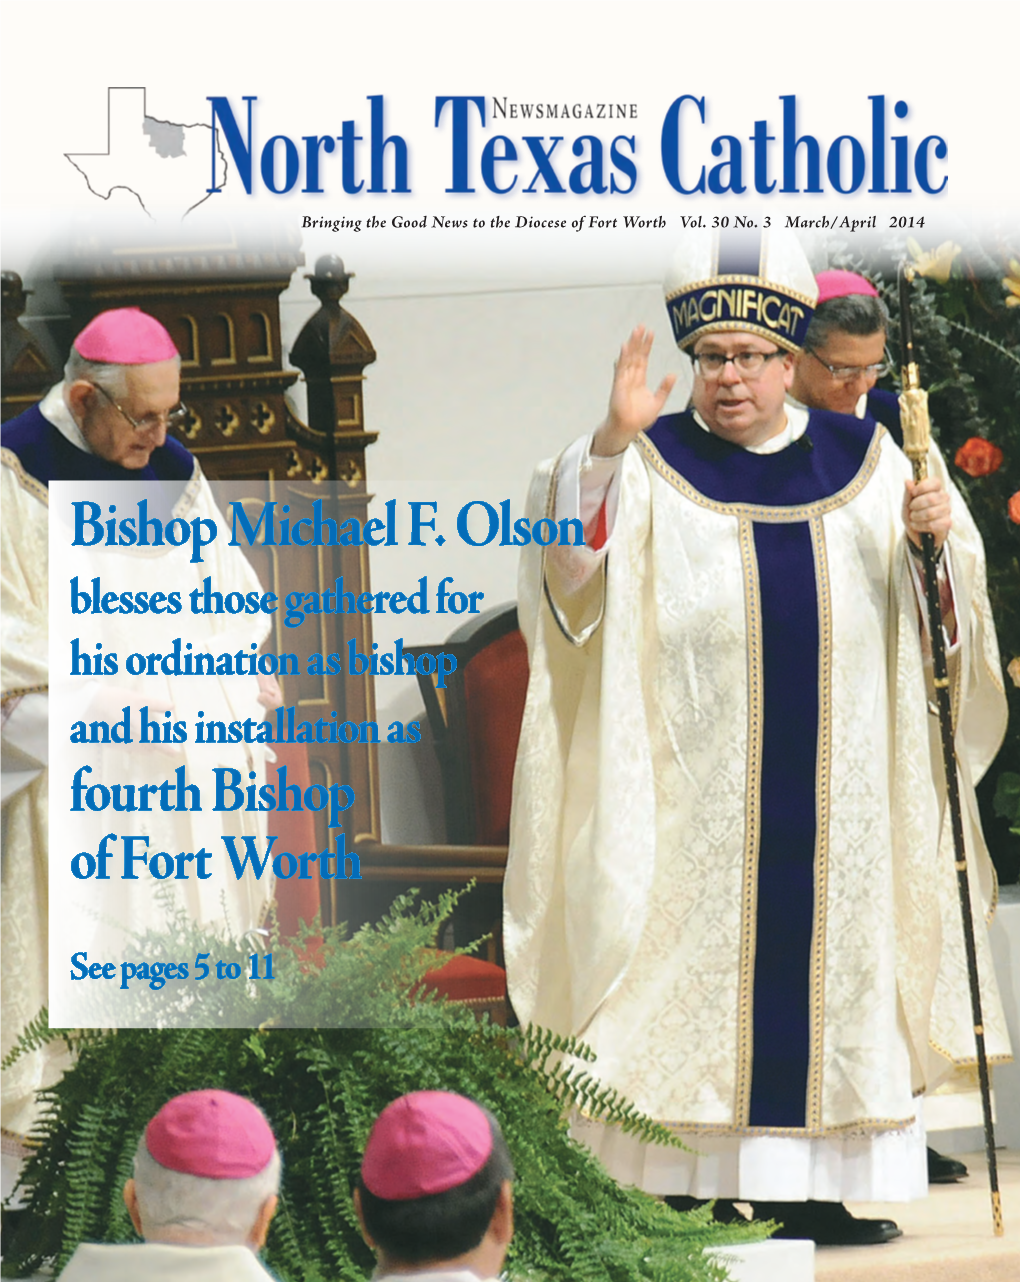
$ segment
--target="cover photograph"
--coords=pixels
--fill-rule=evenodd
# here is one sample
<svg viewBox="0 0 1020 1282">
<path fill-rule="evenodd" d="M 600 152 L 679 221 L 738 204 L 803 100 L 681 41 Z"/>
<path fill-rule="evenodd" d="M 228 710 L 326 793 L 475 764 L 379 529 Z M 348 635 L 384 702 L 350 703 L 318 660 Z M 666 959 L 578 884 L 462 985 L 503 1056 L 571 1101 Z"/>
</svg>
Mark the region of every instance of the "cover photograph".
<svg viewBox="0 0 1020 1282">
<path fill-rule="evenodd" d="M 355 1277 L 379 1273 L 467 1268 L 478 1277 L 838 1277 L 839 1247 L 930 1253 L 966 1190 L 988 1268 L 1019 1266 L 1020 1032 L 1020 193 L 999 5 L 726 6 L 497 3 L 129 3 L 52 1 L 3 15 L 11 64 L 3 85 L 2 682 L 3 686 L 2 1097 L 5 1275 L 89 1277 Z M 372 1217 L 447 1196 L 485 1169 L 493 1192 L 471 1245 L 422 1219 L 416 1248 Z M 219 1224 L 237 1181 L 253 1190 L 235 1225 Z M 435 1175 L 436 1143 L 462 1155 Z"/>
</svg>

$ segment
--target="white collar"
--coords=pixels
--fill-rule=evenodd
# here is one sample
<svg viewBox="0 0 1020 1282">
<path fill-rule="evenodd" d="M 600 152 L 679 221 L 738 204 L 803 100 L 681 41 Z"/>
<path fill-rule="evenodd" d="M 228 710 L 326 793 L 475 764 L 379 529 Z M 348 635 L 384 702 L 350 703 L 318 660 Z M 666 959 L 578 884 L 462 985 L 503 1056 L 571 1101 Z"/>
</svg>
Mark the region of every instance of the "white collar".
<svg viewBox="0 0 1020 1282">
<path fill-rule="evenodd" d="M 62 382 L 52 387 L 39 405 L 40 412 L 74 447 L 88 454 L 94 454 L 73 417 L 65 399 L 66 383 Z"/>
<path fill-rule="evenodd" d="M 781 432 L 758 445 L 744 447 L 750 452 L 757 454 L 768 454 L 777 453 L 784 449 L 802 436 L 806 430 L 808 421 L 808 412 L 806 408 L 788 401 L 786 405 L 786 424 Z M 696 409 L 693 413 L 694 419 L 704 431 L 712 431 Z"/>
<path fill-rule="evenodd" d="M 151 1282 L 228 1282 L 274 1282 L 272 1276 L 262 1265 L 254 1253 L 246 1246 L 207 1247 L 149 1243 L 115 1245 L 82 1243 L 77 1248 L 61 1276 L 71 1282 L 138 1282 L 139 1278 Z"/>
</svg>

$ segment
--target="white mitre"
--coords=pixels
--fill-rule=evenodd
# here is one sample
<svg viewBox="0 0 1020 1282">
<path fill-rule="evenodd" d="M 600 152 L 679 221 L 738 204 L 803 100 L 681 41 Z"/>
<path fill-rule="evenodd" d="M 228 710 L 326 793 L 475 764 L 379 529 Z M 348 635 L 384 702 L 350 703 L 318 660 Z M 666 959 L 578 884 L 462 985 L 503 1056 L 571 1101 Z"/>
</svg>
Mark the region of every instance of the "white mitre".
<svg viewBox="0 0 1020 1282">
<path fill-rule="evenodd" d="M 699 232 L 685 235 L 671 262 L 664 284 L 665 299 L 676 343 L 683 350 L 706 333 L 732 331 L 758 334 L 793 352 L 801 350 L 817 298 L 817 283 L 798 239 L 784 230 L 755 227 Z"/>
</svg>

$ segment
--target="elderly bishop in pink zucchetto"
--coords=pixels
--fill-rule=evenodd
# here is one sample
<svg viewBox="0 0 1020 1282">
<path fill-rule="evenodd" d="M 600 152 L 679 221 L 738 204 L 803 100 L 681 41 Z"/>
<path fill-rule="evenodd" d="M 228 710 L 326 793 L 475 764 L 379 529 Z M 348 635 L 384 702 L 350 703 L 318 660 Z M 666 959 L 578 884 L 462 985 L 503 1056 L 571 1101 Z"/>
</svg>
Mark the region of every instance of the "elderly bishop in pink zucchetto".
<svg viewBox="0 0 1020 1282">
<path fill-rule="evenodd" d="M 159 321 L 137 308 L 120 308 L 101 313 L 82 330 L 74 342 L 74 347 L 81 357 L 92 362 L 125 365 L 142 365 L 178 360 L 179 354 L 169 333 Z"/>
<path fill-rule="evenodd" d="M 134 1177 L 125 1184 L 124 1197 L 131 1219 L 145 1244 L 125 1245 L 80 1244 L 60 1277 L 62 1282 L 179 1282 L 265 1282 L 272 1277 L 256 1259 L 276 1208 L 281 1165 L 274 1135 L 262 1111 L 253 1102 L 224 1090 L 199 1090 L 172 1098 L 151 1120 L 137 1147 Z"/>
<path fill-rule="evenodd" d="M 261 1110 L 249 1100 L 223 1090 L 201 1090 L 175 1097 L 164 1106 L 145 1129 L 145 1145 L 151 1158 L 166 1169 L 207 1179 L 230 1180 L 248 1179 L 264 1171 L 276 1152 L 274 1136 Z"/>
<path fill-rule="evenodd" d="M 223 618 L 187 613 L 188 594 L 212 574 L 219 593 L 262 591 L 258 579 L 239 548 L 229 546 L 229 532 L 198 462 L 172 432 L 201 426 L 181 401 L 180 358 L 172 337 L 160 320 L 132 306 L 101 312 L 78 333 L 62 379 L 39 403 L 4 424 L 0 434 L 3 604 L 2 639 L 4 853 L 0 939 L 4 977 L 2 1047 L 4 1055 L 48 1000 L 48 945 L 47 738 L 50 706 L 48 538 L 51 482 L 81 482 L 80 498 L 106 507 L 120 495 L 103 487 L 143 481 L 150 515 L 213 523 L 220 532 L 214 547 L 215 564 L 192 564 L 169 545 L 110 551 L 102 566 L 103 589 L 161 591 L 186 603 L 176 627 L 194 651 L 249 650 L 262 644 L 270 629 L 267 615 L 228 627 Z M 213 780 L 193 743 L 174 748 L 176 760 L 141 743 L 140 707 L 158 722 L 170 710 L 176 720 L 193 724 L 200 708 L 211 720 L 262 719 L 265 709 L 282 701 L 274 678 L 232 676 L 197 686 L 175 676 L 131 677 L 122 669 L 80 697 L 87 702 L 72 716 L 73 692 L 63 690 L 60 705 L 68 730 L 79 716 L 111 722 L 130 704 L 133 727 L 131 747 L 109 745 L 91 753 L 104 775 L 128 786 L 160 785 L 177 765 L 205 792 Z M 260 926 L 272 888 L 271 878 L 234 877 L 218 856 L 208 879 L 174 882 L 180 903 L 196 924 L 228 925 L 239 935 Z M 167 915 L 153 897 L 153 880 L 106 882 L 75 947 L 116 958 L 124 946 L 125 932 L 164 927 Z M 151 850 L 223 851 L 223 836 L 261 838 L 265 817 L 213 814 L 208 804 L 201 810 L 153 816 Z M 35 1114 L 34 1091 L 52 1080 L 58 1066 L 51 1048 L 21 1058 L 3 1078 L 2 1125 L 17 1134 L 27 1133 Z M 132 617 L 105 616 L 88 619 L 88 650 L 99 641 L 107 654 L 162 649 L 162 637 L 146 647 L 143 630 L 168 620 Z M 259 744 L 241 746 L 220 763 L 262 782 L 265 751 Z M 76 824 L 82 848 L 109 828 L 103 816 L 87 813 Z M 65 1000 L 76 1003 L 86 985 L 69 985 Z"/>
</svg>

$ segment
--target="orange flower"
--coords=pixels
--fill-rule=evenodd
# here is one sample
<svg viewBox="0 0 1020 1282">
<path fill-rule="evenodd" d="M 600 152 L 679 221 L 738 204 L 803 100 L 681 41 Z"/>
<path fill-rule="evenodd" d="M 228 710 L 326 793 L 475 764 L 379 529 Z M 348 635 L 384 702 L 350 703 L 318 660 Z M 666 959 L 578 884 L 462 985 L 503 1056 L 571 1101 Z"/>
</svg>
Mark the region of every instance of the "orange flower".
<svg viewBox="0 0 1020 1282">
<path fill-rule="evenodd" d="M 1012 658 L 1007 668 L 1007 673 L 1016 687 L 1020 688 L 1020 656 Z"/>
<path fill-rule="evenodd" d="M 1020 525 L 1020 491 L 1016 491 L 1010 498 L 1008 504 L 1008 514 L 1011 521 L 1016 524 Z"/>
<path fill-rule="evenodd" d="M 968 439 L 955 455 L 955 464 L 968 475 L 975 478 L 987 476 L 997 471 L 1003 461 L 1003 450 L 981 437 L 973 437 Z"/>
</svg>

